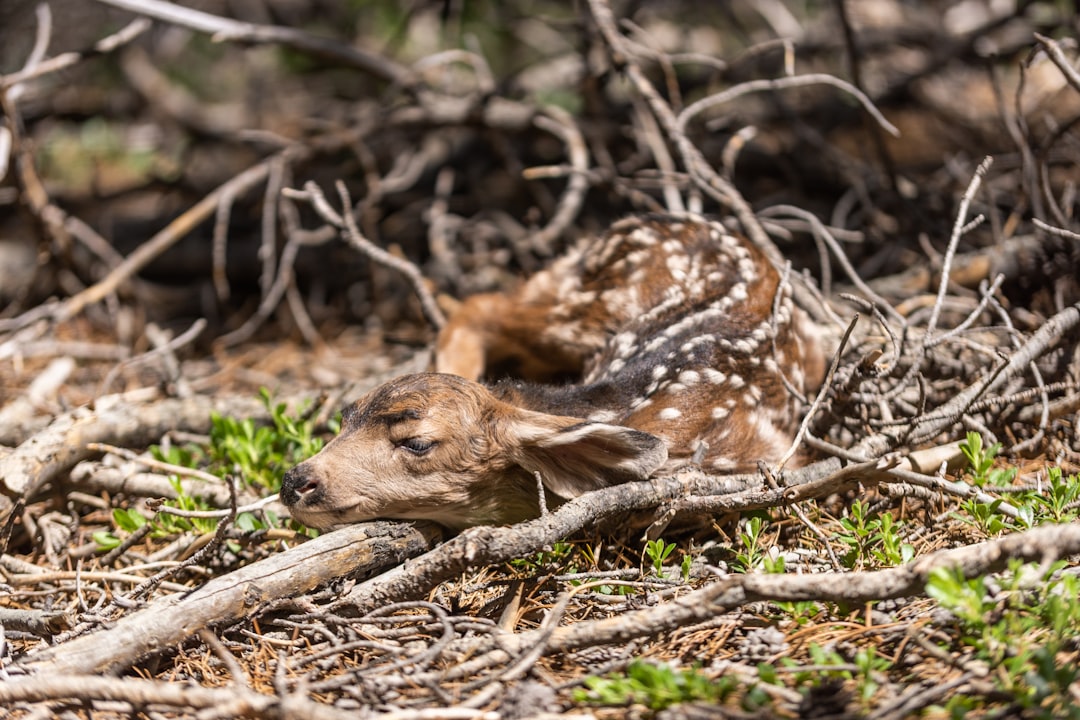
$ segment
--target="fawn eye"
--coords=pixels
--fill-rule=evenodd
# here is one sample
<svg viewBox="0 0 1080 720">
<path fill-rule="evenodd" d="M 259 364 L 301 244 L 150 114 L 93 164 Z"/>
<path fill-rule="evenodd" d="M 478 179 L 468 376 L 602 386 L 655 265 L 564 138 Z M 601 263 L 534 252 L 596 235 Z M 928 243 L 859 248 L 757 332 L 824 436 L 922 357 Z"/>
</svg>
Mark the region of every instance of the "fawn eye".
<svg viewBox="0 0 1080 720">
<path fill-rule="evenodd" d="M 422 456 L 431 451 L 437 443 L 436 442 L 417 437 L 409 437 L 395 442 L 395 446 L 403 448 L 415 455 Z"/>
</svg>

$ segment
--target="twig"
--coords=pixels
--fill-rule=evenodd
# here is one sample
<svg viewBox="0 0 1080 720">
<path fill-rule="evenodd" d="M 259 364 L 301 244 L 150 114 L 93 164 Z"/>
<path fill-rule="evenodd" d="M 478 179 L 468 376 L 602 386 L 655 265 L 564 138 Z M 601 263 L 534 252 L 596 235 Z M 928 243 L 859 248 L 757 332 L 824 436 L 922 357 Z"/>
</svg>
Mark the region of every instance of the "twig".
<svg viewBox="0 0 1080 720">
<path fill-rule="evenodd" d="M 186 518 L 208 519 L 227 518 L 234 513 L 233 509 L 209 510 L 187 510 L 157 503 L 152 503 L 149 508 L 163 514 Z M 254 512 L 279 501 L 279 494 L 275 493 L 251 503 L 235 508 L 235 513 Z"/>
<path fill-rule="evenodd" d="M 370 242 L 360 231 L 352 214 L 352 202 L 347 189 L 341 181 L 336 182 L 336 186 L 344 211 L 340 214 L 330 206 L 321 190 L 314 182 L 309 181 L 305 184 L 303 192 L 289 189 L 284 191 L 287 196 L 308 201 L 320 216 L 327 222 L 340 230 L 343 238 L 353 247 L 370 259 L 382 265 L 393 269 L 405 276 L 418 296 L 424 316 L 436 331 L 445 325 L 445 318 L 437 303 L 429 290 L 421 273 L 415 265 L 406 259 L 397 257 Z"/>
<path fill-rule="evenodd" d="M 997 291 L 1005 280 L 1005 276 L 999 273 L 994 279 L 991 285 L 983 288 L 982 296 L 979 303 L 962 322 L 951 330 L 926 341 L 924 345 L 928 348 L 933 347 L 962 333 L 970 327 L 986 308 Z"/>
<path fill-rule="evenodd" d="M 953 229 L 942 265 L 937 301 L 933 307 L 932 313 L 924 331 L 924 339 L 920 354 L 925 352 L 927 345 L 931 340 L 939 318 L 941 306 L 947 290 L 950 276 L 950 270 L 959 240 L 964 232 L 965 220 L 969 206 L 978 190 L 985 175 L 993 161 L 993 157 L 987 156 L 977 167 L 969 184 L 961 200 L 956 216 Z"/>
<path fill-rule="evenodd" d="M 152 23 L 144 18 L 137 18 L 115 33 L 95 43 L 90 50 L 78 52 L 68 52 L 26 67 L 20 71 L 6 75 L 0 75 L 0 92 L 7 90 L 27 81 L 67 68 L 96 55 L 109 53 L 135 39 L 151 27 Z"/>
<path fill-rule="evenodd" d="M 576 219 L 584 202 L 584 197 L 589 185 L 589 157 L 585 142 L 571 114 L 556 106 L 548 106 L 542 111 L 546 114 L 535 117 L 533 121 L 537 127 L 551 133 L 563 141 L 566 146 L 570 163 L 575 172 L 570 173 L 567 185 L 559 201 L 554 215 L 543 230 L 535 234 L 532 241 L 535 246 L 546 250 Z"/>
<path fill-rule="evenodd" d="M 1038 44 L 1045 51 L 1052 62 L 1056 65 L 1072 88 L 1076 91 L 1080 93 L 1080 75 L 1061 49 L 1059 44 L 1051 38 L 1037 32 L 1033 34 Z"/>
<path fill-rule="evenodd" d="M 261 295 L 264 299 L 269 295 L 274 285 L 276 275 L 275 270 L 277 258 L 277 233 L 280 196 L 287 177 L 292 176 L 283 158 L 279 156 L 271 162 L 264 195 L 261 222 L 261 239 L 258 255 L 262 268 L 260 276 L 260 287 Z"/>
<path fill-rule="evenodd" d="M 417 78 L 408 68 L 381 56 L 371 54 L 350 45 L 344 45 L 327 38 L 321 38 L 293 28 L 237 21 L 160 0 L 97 0 L 104 4 L 211 35 L 213 40 L 219 42 L 227 41 L 256 44 L 265 43 L 281 44 L 334 62 L 351 66 L 407 89 L 415 85 Z"/>
<path fill-rule="evenodd" d="M 766 252 L 771 261 L 781 267 L 782 262 L 778 252 L 761 227 L 750 206 L 733 185 L 721 176 L 710 166 L 701 153 L 680 130 L 677 116 L 652 85 L 638 66 L 629 60 L 630 56 L 624 45 L 624 39 L 618 31 L 610 5 L 607 0 L 589 0 L 589 7 L 612 56 L 612 60 L 627 76 L 637 90 L 645 99 L 668 135 L 678 148 L 684 164 L 695 181 L 703 191 L 726 207 L 730 207 L 752 241 Z"/>
<path fill-rule="evenodd" d="M 591 645 L 622 643 L 710 620 L 717 615 L 756 601 L 807 601 L 856 603 L 922 595 L 931 572 L 939 568 L 957 568 L 968 578 L 1005 569 L 1010 560 L 1042 562 L 1080 553 L 1080 525 L 1052 525 L 973 545 L 936 552 L 896 568 L 865 572 L 823 573 L 805 575 L 767 574 L 728 575 L 714 583 L 660 606 L 627 612 L 618 616 L 557 629 L 549 641 L 549 652 L 563 652 Z M 530 642 L 530 632 L 514 636 L 523 645 Z"/>
<path fill-rule="evenodd" d="M 174 338 L 170 339 L 151 350 L 134 358 L 126 358 L 112 368 L 106 376 L 98 389 L 98 395 L 104 395 L 110 390 L 118 375 L 122 372 L 133 367 L 150 363 L 158 358 L 170 356 L 178 349 L 188 345 L 200 336 L 207 326 L 206 318 L 197 318 L 188 329 Z M 181 397 L 186 396 L 182 392 Z"/>
<path fill-rule="evenodd" d="M 982 394 L 993 390 L 1006 380 L 1014 377 L 1025 369 L 1033 361 L 1058 342 L 1080 323 L 1080 302 L 1067 307 L 1053 316 L 1036 331 L 1026 342 L 1013 352 L 1007 363 L 989 374 L 983 381 L 971 385 L 939 409 L 939 413 L 946 416 L 953 412 L 956 416 L 962 413 Z M 926 441 L 938 433 L 948 421 L 934 422 L 911 437 L 910 441 L 915 444 Z"/>
<path fill-rule="evenodd" d="M 703 112 L 752 92 L 773 91 L 791 88 L 823 84 L 839 88 L 852 95 L 881 127 L 894 136 L 899 136 L 899 130 L 886 119 L 867 96 L 861 90 L 847 82 L 832 75 L 817 73 L 797 76 L 744 82 L 727 90 L 702 98 L 686 108 L 677 116 L 676 127 L 679 134 L 685 134 L 687 126 L 692 119 Z"/>
<path fill-rule="evenodd" d="M 125 448 L 106 443 L 93 442 L 87 444 L 87 449 L 97 452 L 113 454 L 144 466 L 175 475 L 192 477 L 216 485 L 222 482 L 220 478 L 204 471 L 158 460 L 154 458 L 144 456 Z"/>
<path fill-rule="evenodd" d="M 127 281 L 154 259 L 189 233 L 211 213 L 217 208 L 221 198 L 226 195 L 238 195 L 266 179 L 274 161 L 273 157 L 250 168 L 233 178 L 205 197 L 140 246 L 99 282 L 65 301 L 55 312 L 57 319 L 62 321 L 78 315 L 89 305 L 100 301 L 117 290 L 121 284 Z M 307 157 L 311 151 L 304 146 L 295 145 L 279 153 L 286 159 L 294 161 Z"/>
<path fill-rule="evenodd" d="M 840 360 L 852 333 L 858 322 L 860 316 L 856 313 L 850 321 L 830 364 L 830 366 L 817 395 L 803 419 L 788 449 L 776 463 L 777 472 L 781 471 L 800 446 L 813 418 L 824 399 L 828 393 L 837 370 Z"/>
<path fill-rule="evenodd" d="M 217 343 L 224 347 L 230 347 L 250 339 L 261 326 L 272 314 L 279 304 L 283 295 L 287 295 L 289 288 L 294 287 L 294 264 L 301 247 L 321 245 L 330 240 L 331 236 L 323 236 L 294 232 L 289 234 L 288 240 L 282 250 L 274 281 L 263 296 L 255 313 L 238 328 L 218 338 Z M 301 327 L 308 327 L 305 336 L 317 338 L 317 334 L 312 326 L 301 319 L 307 316 L 297 314 L 296 309 L 290 300 L 290 306 Z"/>
<path fill-rule="evenodd" d="M 228 243 L 228 232 L 232 207 L 236 199 L 236 191 L 222 192 L 219 198 L 215 212 L 211 251 L 212 267 L 211 272 L 212 282 L 218 301 L 224 303 L 228 301 L 230 296 L 230 288 L 228 283 L 226 263 Z"/>
<path fill-rule="evenodd" d="M 311 590 L 330 579 L 362 570 L 369 571 L 402 561 L 434 543 L 442 532 L 433 524 L 367 523 L 341 529 L 214 579 L 187 593 L 159 597 L 142 610 L 120 618 L 113 626 L 28 655 L 20 660 L 19 667 L 51 678 L 80 673 L 96 673 L 127 668 L 148 654 L 171 648 L 207 625 L 234 622 L 251 615 L 256 606 L 284 597 L 293 597 Z M 0 701 L 6 702 L 10 696 L 3 693 L 16 683 L 0 683 Z"/>
<path fill-rule="evenodd" d="M 811 213 L 796 207 L 788 205 L 777 205 L 763 210 L 761 214 L 765 217 L 776 217 L 782 215 L 788 215 L 800 218 L 809 223 L 814 235 L 826 243 L 848 278 L 856 287 L 862 293 L 873 301 L 876 307 L 881 308 L 895 321 L 902 325 L 906 324 L 905 320 L 890 304 L 863 281 L 838 242 L 821 221 Z"/>
<path fill-rule="evenodd" d="M 268 417 L 268 411 L 257 400 L 249 398 L 212 398 L 196 396 L 185 399 L 163 399 L 150 405 L 134 403 L 123 395 L 98 398 L 93 408 L 81 407 L 58 417 L 45 429 L 0 460 L 0 479 L 8 493 L 30 497 L 43 485 L 57 479 L 79 462 L 88 458 L 95 452 L 87 448 L 90 443 L 99 442 L 127 445 L 147 445 L 171 429 L 204 432 L 209 429 L 211 411 L 254 418 Z"/>
</svg>

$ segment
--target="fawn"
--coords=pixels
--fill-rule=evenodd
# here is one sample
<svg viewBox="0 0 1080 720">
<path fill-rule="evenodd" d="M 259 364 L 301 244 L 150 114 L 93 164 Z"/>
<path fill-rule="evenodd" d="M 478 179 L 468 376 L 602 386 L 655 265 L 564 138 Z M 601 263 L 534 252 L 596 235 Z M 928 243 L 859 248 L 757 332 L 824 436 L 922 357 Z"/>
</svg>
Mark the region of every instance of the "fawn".
<svg viewBox="0 0 1080 720">
<path fill-rule="evenodd" d="M 798 421 L 797 402 L 784 383 L 803 393 L 821 382 L 825 367 L 814 324 L 793 304 L 774 267 L 757 247 L 700 216 L 647 215 L 618 221 L 603 236 L 586 238 L 511 294 L 479 294 L 463 301 L 437 337 L 433 372 L 400 377 L 372 391 L 344 410 L 341 433 L 316 455 L 286 473 L 280 496 L 298 521 L 321 528 L 379 517 L 432 519 L 452 528 L 515 522 L 540 514 L 538 479 L 552 504 L 610 484 L 645 479 L 695 462 L 709 472 L 744 472 L 786 453 Z M 486 384 L 477 381 L 507 375 L 513 377 Z"/>
</svg>

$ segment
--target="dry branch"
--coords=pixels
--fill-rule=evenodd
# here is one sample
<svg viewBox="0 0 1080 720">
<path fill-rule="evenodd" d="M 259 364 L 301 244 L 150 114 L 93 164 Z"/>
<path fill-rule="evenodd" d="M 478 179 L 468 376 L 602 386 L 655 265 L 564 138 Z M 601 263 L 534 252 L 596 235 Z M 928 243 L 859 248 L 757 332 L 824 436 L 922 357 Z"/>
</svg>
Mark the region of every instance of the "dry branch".
<svg viewBox="0 0 1080 720">
<path fill-rule="evenodd" d="M 283 45 L 339 63 L 357 68 L 375 76 L 404 87 L 411 87 L 415 80 L 414 74 L 408 69 L 384 57 L 371 54 L 350 45 L 344 45 L 327 38 L 321 38 L 293 28 L 236 21 L 160 0 L 98 0 L 99 2 L 183 27 L 210 34 L 215 41 L 229 41 L 243 43 L 270 43 Z"/>
<path fill-rule="evenodd" d="M 87 446 L 91 443 L 105 443 L 128 446 L 145 446 L 158 440 L 168 431 L 208 432 L 213 412 L 243 417 L 262 418 L 269 417 L 265 407 L 253 398 L 212 398 L 197 396 L 184 399 L 166 399 L 148 403 L 135 403 L 129 396 L 115 395 L 99 399 L 94 406 L 84 406 L 59 416 L 46 428 L 23 443 L 10 454 L 0 459 L 0 476 L 5 493 L 27 497 L 44 485 L 56 479 L 96 453 Z"/>
<path fill-rule="evenodd" d="M 935 415 L 945 416 L 945 419 L 929 423 L 924 427 L 919 427 L 917 433 L 909 441 L 915 444 L 924 442 L 939 433 L 964 413 L 970 405 L 999 387 L 1006 381 L 1015 377 L 1026 370 L 1029 365 L 1053 347 L 1068 337 L 1080 322 L 1080 302 L 1065 308 L 1048 320 L 1019 348 L 1011 355 L 1006 363 L 994 369 L 982 380 L 972 384 L 943 407 L 937 409 Z"/>
<path fill-rule="evenodd" d="M 122 617 L 110 627 L 28 655 L 20 661 L 19 667 L 33 673 L 68 674 L 110 673 L 127 669 L 147 655 L 174 647 L 203 628 L 228 625 L 250 616 L 265 604 L 301 595 L 333 579 L 368 572 L 399 563 L 429 547 L 441 537 L 441 530 L 433 524 L 372 523 L 347 527 L 210 581 L 187 594 L 175 594 L 157 599 L 136 613 Z"/>
<path fill-rule="evenodd" d="M 56 72 L 75 65 L 97 54 L 108 53 L 132 41 L 150 28 L 151 23 L 143 17 L 133 21 L 117 32 L 99 41 L 88 51 L 64 53 L 42 62 L 30 64 L 20 71 L 6 75 L 0 75 L 0 91 L 4 91 L 17 85 L 52 72 Z"/>
<path fill-rule="evenodd" d="M 68 319 L 82 312 L 87 306 L 100 301 L 118 289 L 121 284 L 129 280 L 154 259 L 185 236 L 216 210 L 223 196 L 235 196 L 250 189 L 266 179 L 275 163 L 281 161 L 275 156 L 250 168 L 227 182 L 194 205 L 143 244 L 102 280 L 64 302 L 57 314 L 60 320 Z M 279 154 L 289 162 L 299 160 L 309 155 L 311 151 L 306 146 L 294 145 Z"/>
<path fill-rule="evenodd" d="M 905 565 L 879 571 L 812 574 L 808 575 L 766 574 L 729 575 L 703 588 L 686 594 L 668 603 L 606 619 L 557 629 L 549 641 L 549 652 L 560 652 L 598 644 L 623 643 L 645 636 L 653 636 L 688 625 L 710 621 L 718 615 L 757 601 L 821 601 L 861 603 L 894 598 L 922 595 L 931 572 L 940 568 L 955 568 L 968 578 L 1004 570 L 1011 559 L 1039 563 L 1045 568 L 1055 560 L 1080 554 L 1080 526 L 1072 524 L 1046 526 L 994 540 L 930 554 Z M 526 648 L 533 638 L 528 633 L 518 636 Z"/>
<path fill-rule="evenodd" d="M 7 631 L 27 632 L 42 637 L 49 637 L 54 636 L 69 628 L 70 619 L 66 613 L 15 609 L 0 607 L 0 625 Z"/>
<path fill-rule="evenodd" d="M 210 717 L 257 717 L 272 720 L 290 720 L 296 718 L 311 720 L 357 720 L 356 710 L 333 708 L 297 693 L 281 697 L 259 693 L 244 687 L 212 688 L 200 687 L 169 681 L 157 681 L 131 677 L 113 678 L 90 675 L 25 678 L 0 685 L 0 701 L 9 706 L 18 703 L 69 700 L 91 703 L 102 701 L 127 704 L 134 709 L 152 708 L 185 712 L 202 711 Z M 498 720 L 498 714 L 467 708 L 441 708 L 432 710 L 401 710 L 363 715 L 368 720 Z"/>
<path fill-rule="evenodd" d="M 672 477 L 614 486 L 589 493 L 570 501 L 539 519 L 507 527 L 478 527 L 467 530 L 407 565 L 394 569 L 357 585 L 340 602 L 367 612 L 388 602 L 423 596 L 439 583 L 472 568 L 497 564 L 537 552 L 607 518 L 631 518 L 640 513 L 686 497 L 706 496 L 727 507 L 716 510 L 740 511 L 783 504 L 808 497 L 794 488 L 841 473 L 838 479 L 815 486 L 821 498 L 833 492 L 854 476 L 867 482 L 890 478 L 880 470 L 889 466 L 889 461 L 863 467 L 861 473 L 843 473 L 840 460 L 830 459 L 782 475 L 788 486 L 779 491 L 763 490 L 763 477 L 759 474 L 714 476 L 691 470 Z"/>
</svg>

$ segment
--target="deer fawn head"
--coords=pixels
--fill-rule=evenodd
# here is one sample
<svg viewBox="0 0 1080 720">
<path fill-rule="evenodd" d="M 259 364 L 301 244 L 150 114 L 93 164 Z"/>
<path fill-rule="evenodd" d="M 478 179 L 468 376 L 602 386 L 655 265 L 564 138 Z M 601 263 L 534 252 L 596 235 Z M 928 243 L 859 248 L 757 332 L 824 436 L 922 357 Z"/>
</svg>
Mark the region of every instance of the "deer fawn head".
<svg viewBox="0 0 1080 720">
<path fill-rule="evenodd" d="M 345 409 L 340 434 L 318 454 L 285 473 L 281 495 L 295 519 L 318 528 L 377 518 L 433 519 L 450 527 L 509 523 L 536 516 L 539 512 L 536 473 L 557 502 L 609 484 L 645 479 L 667 459 L 666 449 L 661 439 L 633 429 L 528 410 L 502 401 L 480 384 L 446 374 L 405 375 L 377 389 Z"/>
</svg>

